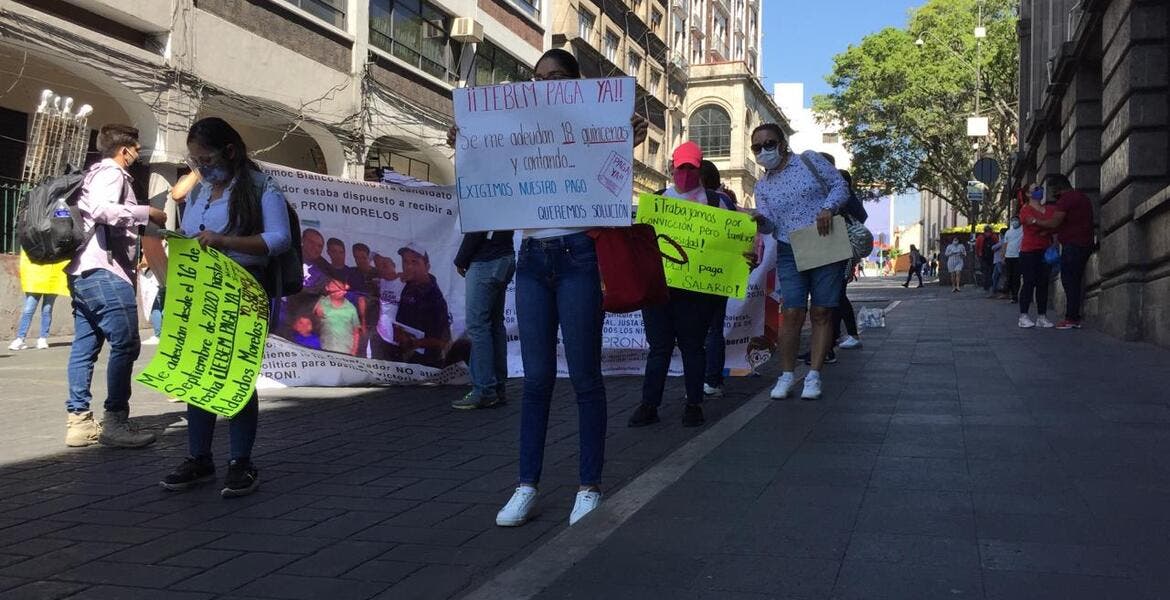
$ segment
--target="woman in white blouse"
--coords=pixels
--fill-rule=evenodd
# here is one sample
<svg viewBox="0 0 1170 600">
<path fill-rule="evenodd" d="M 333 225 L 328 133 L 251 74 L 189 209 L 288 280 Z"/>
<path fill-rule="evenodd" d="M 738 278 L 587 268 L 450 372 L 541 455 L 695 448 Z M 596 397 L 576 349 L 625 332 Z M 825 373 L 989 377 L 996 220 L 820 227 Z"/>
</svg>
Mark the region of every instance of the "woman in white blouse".
<svg viewBox="0 0 1170 600">
<path fill-rule="evenodd" d="M 783 304 L 783 319 L 780 334 L 782 373 L 771 392 L 772 399 L 787 398 L 795 382 L 794 371 L 799 344 L 800 333 L 811 297 L 811 369 L 806 377 L 801 397 L 807 400 L 818 400 L 821 395 L 821 369 L 832 344 L 832 314 L 839 301 L 847 260 L 798 272 L 789 238 L 790 232 L 816 225 L 821 236 L 831 234 L 832 218 L 849 200 L 848 186 L 834 167 L 816 152 L 809 151 L 801 154 L 791 152 L 782 129 L 774 123 L 766 123 L 753 130 L 751 150 L 766 173 L 754 186 L 758 212 L 754 215 L 761 232 L 777 238 L 777 273 Z"/>
</svg>

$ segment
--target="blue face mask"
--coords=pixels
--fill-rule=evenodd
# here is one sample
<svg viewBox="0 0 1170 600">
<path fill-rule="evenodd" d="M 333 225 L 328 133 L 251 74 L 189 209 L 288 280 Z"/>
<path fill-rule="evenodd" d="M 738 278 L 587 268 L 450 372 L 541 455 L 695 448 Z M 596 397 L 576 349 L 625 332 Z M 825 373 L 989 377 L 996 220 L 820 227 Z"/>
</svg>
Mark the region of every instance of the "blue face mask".
<svg viewBox="0 0 1170 600">
<path fill-rule="evenodd" d="M 1039 187 L 1032 190 L 1031 194 L 1031 198 L 1040 201 L 1044 199 L 1044 189 Z"/>
<path fill-rule="evenodd" d="M 219 165 L 212 167 L 206 167 L 200 170 L 200 175 L 202 179 L 213 185 L 222 184 L 227 182 L 231 179 L 232 173 L 230 169 L 225 165 Z"/>
</svg>

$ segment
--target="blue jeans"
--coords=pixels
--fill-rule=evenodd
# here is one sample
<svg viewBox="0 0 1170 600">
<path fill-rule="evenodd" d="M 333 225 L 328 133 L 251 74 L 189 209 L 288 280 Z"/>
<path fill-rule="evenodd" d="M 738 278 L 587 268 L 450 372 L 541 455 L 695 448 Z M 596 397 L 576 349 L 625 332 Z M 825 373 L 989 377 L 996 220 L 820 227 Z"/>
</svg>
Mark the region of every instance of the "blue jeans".
<svg viewBox="0 0 1170 600">
<path fill-rule="evenodd" d="M 687 404 L 697 404 L 702 402 L 706 360 L 705 341 L 719 297 L 678 289 L 670 289 L 670 302 L 664 305 L 647 307 L 642 310 L 645 332 L 649 347 L 642 390 L 642 403 L 651 406 L 660 406 L 673 352 L 676 342 L 682 357 Z"/>
<path fill-rule="evenodd" d="M 811 294 L 811 303 L 812 307 L 834 308 L 838 306 L 844 279 L 843 274 L 849 261 L 841 261 L 798 272 L 792 246 L 784 242 L 777 242 L 777 274 L 784 309 L 807 309 Z"/>
<path fill-rule="evenodd" d="M 603 467 L 607 416 L 606 396 L 601 369 L 601 345 L 603 319 L 601 284 L 594 241 L 583 232 L 555 238 L 524 240 L 519 256 L 516 275 L 516 300 L 523 364 L 525 375 L 521 415 L 519 482 L 534 485 L 540 482 L 551 400 L 557 372 L 557 332 L 560 327 L 570 379 L 577 398 L 579 421 L 579 472 L 581 485 L 598 485 Z"/>
<path fill-rule="evenodd" d="M 165 299 L 165 288 L 160 287 L 152 305 L 150 315 L 150 319 L 153 329 L 154 335 L 157 337 L 161 335 L 162 327 L 163 308 Z"/>
<path fill-rule="evenodd" d="M 26 337 L 39 300 L 41 304 L 40 338 L 48 338 L 52 319 L 52 312 L 56 294 L 40 294 L 26 293 L 20 320 L 17 337 L 22 339 Z"/>
<path fill-rule="evenodd" d="M 724 382 L 724 373 L 726 358 L 726 345 L 724 330 L 728 298 L 722 296 L 715 305 L 705 343 L 706 354 L 705 383 L 713 387 L 721 387 Z"/>
<path fill-rule="evenodd" d="M 482 398 L 494 398 L 507 379 L 507 338 L 504 323 L 505 300 L 507 287 L 515 272 L 515 256 L 510 255 L 490 260 L 472 262 L 466 273 L 466 330 L 471 342 L 470 368 L 474 394 Z"/>
<path fill-rule="evenodd" d="M 94 269 L 77 276 L 68 277 L 75 323 L 75 333 L 68 366 L 69 397 L 65 405 L 70 412 L 83 412 L 89 410 L 92 398 L 90 387 L 95 365 L 103 345 L 108 340 L 110 347 L 107 369 L 107 397 L 103 407 L 108 411 L 128 411 L 133 364 L 139 355 L 138 311 L 136 294 L 133 286 L 106 269 Z"/>
<path fill-rule="evenodd" d="M 257 393 L 254 391 L 250 400 L 236 415 L 229 420 L 230 459 L 235 460 L 249 459 L 257 436 L 259 411 Z M 211 448 L 217 415 L 189 404 L 187 410 L 189 455 L 194 458 L 212 460 L 213 456 Z M 245 267 L 259 282 L 269 275 L 263 267 Z M 275 303 L 270 300 L 269 323 L 276 323 Z"/>
</svg>

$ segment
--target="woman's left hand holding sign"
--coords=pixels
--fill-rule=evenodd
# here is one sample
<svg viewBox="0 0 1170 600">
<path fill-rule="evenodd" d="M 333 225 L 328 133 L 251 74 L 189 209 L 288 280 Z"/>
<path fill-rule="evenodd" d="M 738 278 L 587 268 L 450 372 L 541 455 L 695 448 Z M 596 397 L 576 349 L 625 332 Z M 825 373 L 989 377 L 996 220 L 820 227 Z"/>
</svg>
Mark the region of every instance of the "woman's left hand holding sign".
<svg viewBox="0 0 1170 600">
<path fill-rule="evenodd" d="M 194 237 L 204 249 L 209 247 L 222 250 L 225 237 L 224 235 L 208 230 L 202 230 Z"/>
</svg>

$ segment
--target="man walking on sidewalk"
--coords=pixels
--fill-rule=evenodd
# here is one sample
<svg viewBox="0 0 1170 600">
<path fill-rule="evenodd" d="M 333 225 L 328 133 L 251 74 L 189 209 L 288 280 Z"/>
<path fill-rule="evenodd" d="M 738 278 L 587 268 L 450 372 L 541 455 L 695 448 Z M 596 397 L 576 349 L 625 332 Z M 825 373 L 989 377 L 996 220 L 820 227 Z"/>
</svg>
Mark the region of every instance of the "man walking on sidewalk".
<svg viewBox="0 0 1170 600">
<path fill-rule="evenodd" d="M 1091 201 L 1085 194 L 1073 188 L 1067 177 L 1060 174 L 1047 175 L 1045 182 L 1050 192 L 1056 197 L 1056 210 L 1051 219 L 1038 221 L 1037 225 L 1056 230 L 1061 247 L 1061 280 L 1066 298 L 1066 316 L 1055 327 L 1060 330 L 1079 329 L 1083 326 L 1081 310 L 1084 290 L 1084 272 L 1093 247 L 1093 209 Z"/>
<path fill-rule="evenodd" d="M 139 328 L 135 286 L 138 259 L 136 228 L 149 222 L 166 225 L 166 213 L 160 209 L 137 205 L 127 168 L 139 159 L 138 129 L 125 125 L 105 125 L 99 132 L 96 145 L 104 160 L 89 169 L 84 178 L 78 206 L 88 238 L 66 268 L 75 321 L 75 334 L 68 366 L 69 397 L 66 404 L 68 413 L 66 445 L 76 447 L 98 443 L 119 447 L 142 447 L 155 441 L 155 434 L 133 430 L 128 420 L 132 370 L 140 350 Z M 104 417 L 100 424 L 94 420 L 90 407 L 92 396 L 90 388 L 95 364 L 105 340 L 111 344 L 107 372 L 107 397 L 104 404 Z"/>
</svg>

